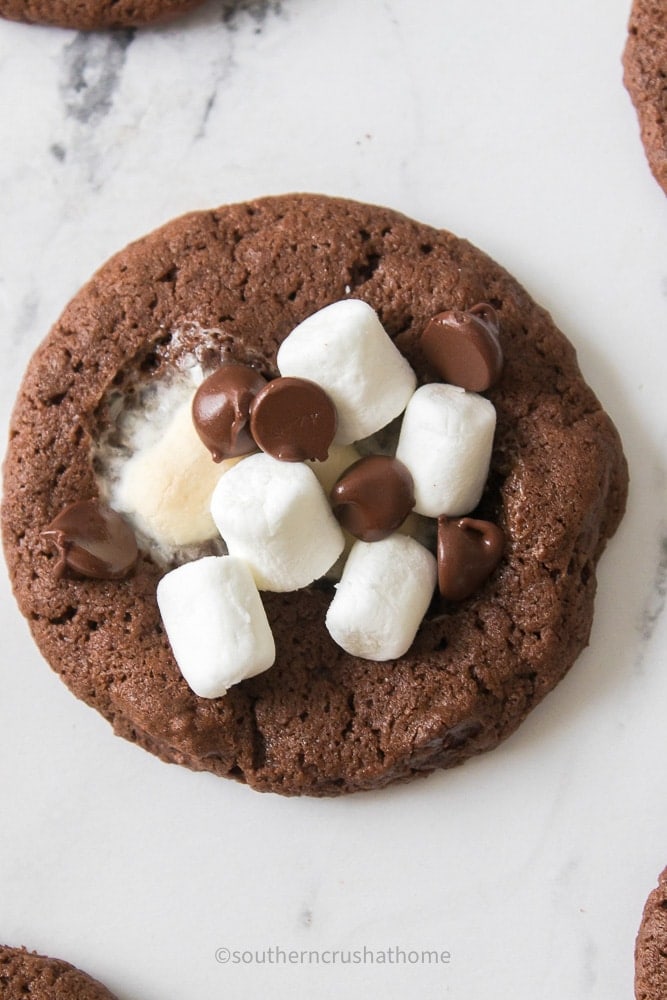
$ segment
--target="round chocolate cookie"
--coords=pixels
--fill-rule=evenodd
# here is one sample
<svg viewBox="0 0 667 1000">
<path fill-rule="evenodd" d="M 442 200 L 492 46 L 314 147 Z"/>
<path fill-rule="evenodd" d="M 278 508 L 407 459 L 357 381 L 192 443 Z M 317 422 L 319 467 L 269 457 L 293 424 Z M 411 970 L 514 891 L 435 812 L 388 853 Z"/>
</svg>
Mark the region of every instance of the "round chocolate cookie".
<svg viewBox="0 0 667 1000">
<path fill-rule="evenodd" d="M 629 31 L 623 59 L 624 69 L 624 80 L 638 115 L 642 140 L 652 172 L 663 189 L 667 194 L 667 6 L 663 0 L 634 0 L 629 25 Z"/>
<path fill-rule="evenodd" d="M 202 0 L 0 0 L 0 16 L 13 21 L 55 26 L 85 31 L 139 27 L 150 23 L 168 20 L 198 5 Z"/>
<path fill-rule="evenodd" d="M 6 461 L 2 515 L 5 553 L 17 599 L 41 651 L 74 693 L 102 713 L 119 733 L 168 761 L 244 781 L 257 789 L 288 794 L 334 795 L 383 785 L 461 762 L 500 743 L 560 680 L 588 641 L 593 612 L 596 563 L 624 510 L 628 474 L 617 432 L 579 372 L 573 347 L 509 274 L 468 242 L 383 208 L 315 195 L 289 195 L 185 215 L 130 246 L 107 262 L 71 302 L 32 359 L 15 406 Z M 291 593 L 261 595 L 276 644 L 276 665 L 212 700 L 193 695 L 173 658 L 156 603 L 156 584 L 165 571 L 144 548 L 132 573 L 121 580 L 84 579 L 57 572 L 59 557 L 42 532 L 71 502 L 100 495 L 94 456 L 121 399 L 130 396 L 138 380 L 160 385 L 194 356 L 210 369 L 224 360 L 251 365 L 268 379 L 277 376 L 276 350 L 294 327 L 317 310 L 347 297 L 366 300 L 422 382 L 433 379 L 418 342 L 429 319 L 447 310 L 465 310 L 483 301 L 496 310 L 505 362 L 502 375 L 486 393 L 498 415 L 489 480 L 473 516 L 495 522 L 505 533 L 504 555 L 493 573 L 469 598 L 457 603 L 434 599 L 407 654 L 387 663 L 350 656 L 334 643 L 324 624 L 334 587 L 325 580 Z"/>
<path fill-rule="evenodd" d="M 645 905 L 635 947 L 635 992 L 636 1000 L 665 1000 L 667 996 L 667 868 L 659 877 L 657 886 L 650 894 Z"/>
<path fill-rule="evenodd" d="M 39 955 L 22 948 L 16 948 L 0 945 L 0 995 L 3 1000 L 21 1000 L 27 995 L 36 1000 L 115 1000 L 112 994 L 100 983 L 68 963 L 61 960 Z"/>
</svg>

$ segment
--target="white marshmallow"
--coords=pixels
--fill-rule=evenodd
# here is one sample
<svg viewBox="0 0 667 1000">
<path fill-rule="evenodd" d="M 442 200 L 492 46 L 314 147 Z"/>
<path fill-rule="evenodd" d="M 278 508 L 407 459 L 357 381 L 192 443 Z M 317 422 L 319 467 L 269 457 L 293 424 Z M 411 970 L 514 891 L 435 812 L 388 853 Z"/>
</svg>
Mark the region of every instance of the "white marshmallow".
<svg viewBox="0 0 667 1000">
<path fill-rule="evenodd" d="M 443 515 L 455 517 L 464 515 L 473 510 L 480 500 L 488 475 L 496 418 L 495 408 L 490 401 L 479 395 L 448 384 L 434 383 L 422 386 L 413 395 L 404 414 L 396 455 L 409 469 L 413 477 L 416 502 L 414 509 L 417 513 L 432 517 Z"/>
<path fill-rule="evenodd" d="M 242 561 L 229 556 L 209 556 L 182 565 L 162 577 L 157 586 L 157 601 L 174 656 L 186 681 L 195 694 L 204 698 L 221 698 L 230 686 L 269 669 L 275 659 L 275 645 L 263 605 L 249 569 Z"/>
<path fill-rule="evenodd" d="M 329 395 L 337 408 L 338 426 L 335 443 L 348 444 L 373 434 L 403 411 L 416 385 L 416 377 L 411 367 L 392 342 L 372 308 L 362 300 L 348 299 L 333 303 L 307 318 L 292 331 L 279 348 L 277 362 L 281 375 L 306 378 L 318 383 Z"/>
<path fill-rule="evenodd" d="M 315 475 L 305 463 L 278 461 L 265 453 L 248 456 L 220 480 L 211 500 L 211 513 L 230 554 L 247 560 L 259 589 L 273 591 L 291 591 L 304 587 L 327 572 L 344 548 L 344 538 L 326 497 Z"/>
<path fill-rule="evenodd" d="M 122 467 L 114 495 L 115 508 L 127 515 L 139 531 L 163 547 L 173 547 L 194 545 L 216 537 L 216 527 L 210 513 L 210 499 L 217 482 L 240 459 L 230 459 L 216 465 L 195 430 L 191 415 L 191 402 L 188 398 L 174 413 L 161 436 L 148 445 L 135 451 Z"/>
<path fill-rule="evenodd" d="M 347 653 L 367 659 L 381 661 L 397 658 L 403 655 L 411 645 L 431 600 L 437 577 L 436 558 L 413 538 L 396 533 L 381 541 L 369 543 L 357 540 L 352 548 L 326 617 L 326 624 L 332 637 Z"/>
</svg>

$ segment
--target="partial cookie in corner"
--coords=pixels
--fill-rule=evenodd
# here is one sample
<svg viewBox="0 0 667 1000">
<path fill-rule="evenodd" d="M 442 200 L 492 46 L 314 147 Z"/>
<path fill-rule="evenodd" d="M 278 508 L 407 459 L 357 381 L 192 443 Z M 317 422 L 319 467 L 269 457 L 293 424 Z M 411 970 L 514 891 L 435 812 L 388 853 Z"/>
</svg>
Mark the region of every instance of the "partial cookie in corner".
<svg viewBox="0 0 667 1000">
<path fill-rule="evenodd" d="M 117 1000 L 102 984 L 85 973 L 66 962 L 29 952 L 24 948 L 16 948 L 0 945 L 0 995 L 3 1000 L 22 1000 L 28 995 L 35 1000 Z"/>
<path fill-rule="evenodd" d="M 667 1000 L 667 868 L 659 877 L 657 886 L 650 894 L 645 905 L 635 947 L 635 1000 Z"/>
<path fill-rule="evenodd" d="M 67 307 L 28 366 L 13 416 L 4 474 L 3 543 L 16 598 L 45 657 L 76 696 L 96 708 L 124 736 L 169 761 L 246 782 L 259 790 L 290 794 L 331 795 L 376 788 L 457 763 L 496 746 L 561 679 L 588 641 L 592 621 L 596 563 L 624 511 L 628 475 L 618 434 L 578 369 L 574 348 L 508 272 L 466 241 L 385 208 L 317 195 L 287 195 L 185 215 L 128 247 L 105 264 Z M 485 302 L 482 318 L 497 314 L 504 364 L 501 377 L 485 394 L 498 415 L 488 480 L 472 518 L 495 523 L 505 534 L 504 554 L 490 576 L 466 599 L 433 601 L 407 653 L 381 663 L 343 651 L 324 623 L 335 589 L 326 579 L 287 593 L 263 592 L 261 598 L 276 646 L 275 665 L 231 687 L 224 697 L 194 695 L 176 665 L 158 610 L 155 590 L 167 567 L 202 555 L 186 530 L 179 550 L 171 553 L 144 539 L 137 564 L 123 579 L 86 579 L 61 569 L 57 553 L 44 531 L 74 501 L 107 498 L 104 478 L 112 451 L 124 462 L 128 447 L 124 420 L 148 428 L 159 419 L 161 386 L 175 385 L 196 367 L 211 371 L 226 360 L 250 366 L 267 380 L 278 376 L 277 352 L 293 329 L 320 310 L 350 298 L 375 309 L 384 330 L 422 383 L 434 380 L 419 342 L 428 321 L 448 310 L 465 311 Z M 151 466 L 159 499 L 172 448 L 160 438 L 161 451 Z M 109 567 L 115 574 L 135 563 L 129 550 Z"/>
<path fill-rule="evenodd" d="M 623 59 L 625 84 L 629 92 L 638 115 L 642 140 L 651 169 L 656 179 L 667 194 L 667 4 L 662 0 L 634 0 L 629 25 L 628 36 Z"/>
<path fill-rule="evenodd" d="M 0 0 L 0 17 L 23 23 L 47 25 L 84 31 L 131 28 L 169 20 L 199 5 L 203 0 Z"/>
</svg>

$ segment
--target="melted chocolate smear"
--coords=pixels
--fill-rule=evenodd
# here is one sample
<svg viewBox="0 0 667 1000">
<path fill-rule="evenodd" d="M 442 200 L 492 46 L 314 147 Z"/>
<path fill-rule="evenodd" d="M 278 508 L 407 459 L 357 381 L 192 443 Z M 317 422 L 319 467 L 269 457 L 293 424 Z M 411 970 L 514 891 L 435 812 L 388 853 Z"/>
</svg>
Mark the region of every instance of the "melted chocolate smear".
<svg viewBox="0 0 667 1000">
<path fill-rule="evenodd" d="M 129 574 L 136 564 L 138 557 L 138 549 L 134 533 L 125 520 L 115 511 L 96 500 L 85 500 L 70 504 L 41 532 L 41 536 L 55 546 L 59 556 L 55 569 L 56 577 L 60 579 L 67 570 L 85 577 L 109 580 L 119 579 Z"/>
</svg>

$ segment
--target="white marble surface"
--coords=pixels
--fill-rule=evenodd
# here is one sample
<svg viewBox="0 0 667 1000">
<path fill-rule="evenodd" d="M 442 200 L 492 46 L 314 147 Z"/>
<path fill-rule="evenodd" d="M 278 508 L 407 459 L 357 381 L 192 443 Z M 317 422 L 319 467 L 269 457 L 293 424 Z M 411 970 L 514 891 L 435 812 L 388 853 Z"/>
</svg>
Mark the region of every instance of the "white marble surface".
<svg viewBox="0 0 667 1000">
<path fill-rule="evenodd" d="M 27 359 L 65 303 L 98 264 L 125 243 L 182 211 L 275 192 L 307 189 L 383 203 L 466 236 L 504 263 L 552 313 L 578 349 L 582 369 L 620 428 L 630 463 L 633 488 L 626 519 L 602 561 L 592 642 L 568 677 L 504 747 L 461 768 L 395 789 L 333 801 L 285 800 L 163 764 L 112 735 L 105 722 L 70 696 L 33 647 L 2 574 L 0 678 L 0 939 L 66 957 L 104 979 L 123 1000 L 166 1000 L 271 997 L 512 998 L 627 1000 L 632 993 L 634 937 L 645 897 L 667 860 L 665 604 L 667 585 L 666 439 L 667 285 L 667 199 L 648 171 L 619 66 L 630 0 L 362 0 L 281 0 L 225 17 L 216 1 L 168 27 L 134 33 L 94 35 L 0 23 L 0 410 L 4 426 Z M 448 965 L 239 965 L 216 963 L 216 948 L 255 950 L 445 949 L 452 953 Z"/>
</svg>

